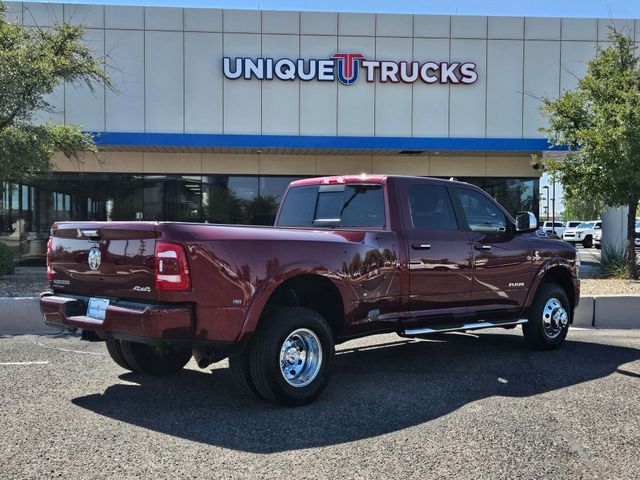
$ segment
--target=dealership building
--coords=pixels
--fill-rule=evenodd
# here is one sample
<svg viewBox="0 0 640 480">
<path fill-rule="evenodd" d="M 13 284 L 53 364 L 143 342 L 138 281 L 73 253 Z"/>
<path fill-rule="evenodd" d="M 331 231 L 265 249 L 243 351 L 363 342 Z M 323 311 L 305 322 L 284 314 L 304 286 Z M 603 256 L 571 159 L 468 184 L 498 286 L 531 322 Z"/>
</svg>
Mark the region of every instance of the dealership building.
<svg viewBox="0 0 640 480">
<path fill-rule="evenodd" d="M 3 186 L 0 223 L 2 240 L 19 244 L 25 253 L 37 254 L 53 220 L 162 220 L 270 224 L 284 189 L 291 180 L 308 176 L 371 173 L 453 177 L 480 185 L 512 212 L 538 209 L 540 171 L 531 166 L 531 154 L 543 155 L 550 148 L 539 128 L 546 125 L 539 112 L 540 97 L 552 97 L 575 86 L 598 47 L 606 44 L 609 24 L 634 37 L 640 24 L 633 20 L 457 16 L 232 10 L 39 3 L 6 3 L 8 20 L 43 29 L 61 21 L 87 25 L 86 42 L 105 62 L 112 86 L 98 85 L 93 93 L 83 85 L 61 84 L 48 99 L 54 110 L 37 114 L 35 120 L 77 124 L 94 133 L 100 156 L 83 155 L 79 163 L 56 155 L 56 172 L 14 189 Z"/>
</svg>

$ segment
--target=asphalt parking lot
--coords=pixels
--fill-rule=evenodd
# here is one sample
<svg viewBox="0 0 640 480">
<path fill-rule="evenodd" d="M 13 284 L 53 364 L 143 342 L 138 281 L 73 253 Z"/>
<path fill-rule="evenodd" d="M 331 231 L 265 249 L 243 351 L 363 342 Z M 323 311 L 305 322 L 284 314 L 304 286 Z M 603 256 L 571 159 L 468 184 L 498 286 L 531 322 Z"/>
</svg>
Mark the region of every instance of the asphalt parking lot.
<svg viewBox="0 0 640 480">
<path fill-rule="evenodd" d="M 0 478 L 399 478 L 640 478 L 640 330 L 572 330 L 563 349 L 549 353 L 525 350 L 519 330 L 446 335 L 426 341 L 411 341 L 389 334 L 341 344 L 335 363 L 335 373 L 327 391 L 315 404 L 296 409 L 276 407 L 239 395 L 232 385 L 226 362 L 218 363 L 212 371 L 199 370 L 192 361 L 184 371 L 171 378 L 147 378 L 124 371 L 109 360 L 103 343 L 86 343 L 73 336 L 31 335 L 0 338 L 0 415 L 3 433 L 0 437 Z"/>
</svg>

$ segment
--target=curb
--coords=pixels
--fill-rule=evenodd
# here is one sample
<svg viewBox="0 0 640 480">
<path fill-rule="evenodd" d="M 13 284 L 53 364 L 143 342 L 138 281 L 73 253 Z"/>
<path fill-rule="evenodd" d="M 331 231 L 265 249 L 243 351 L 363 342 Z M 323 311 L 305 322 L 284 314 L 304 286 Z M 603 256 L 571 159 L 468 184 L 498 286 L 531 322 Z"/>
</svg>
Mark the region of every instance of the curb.
<svg viewBox="0 0 640 480">
<path fill-rule="evenodd" d="M 594 301 L 594 326 L 597 328 L 615 328 L 619 329 L 640 328 L 640 296 L 635 296 L 613 295 L 611 296 L 601 296 L 593 297 Z"/>
<path fill-rule="evenodd" d="M 579 305 L 575 312 L 573 326 L 580 327 L 588 327 L 618 329 L 629 329 L 640 328 L 640 296 L 612 295 L 606 296 L 588 296 L 580 297 Z"/>
<path fill-rule="evenodd" d="M 585 296 L 580 298 L 579 307 L 575 310 L 573 327 L 592 328 L 629 329 L 640 328 L 640 296 L 610 295 L 612 296 Z M 0 335 L 10 335 L 52 333 L 52 329 L 45 326 L 39 309 L 39 297 L 0 297 Z"/>
</svg>

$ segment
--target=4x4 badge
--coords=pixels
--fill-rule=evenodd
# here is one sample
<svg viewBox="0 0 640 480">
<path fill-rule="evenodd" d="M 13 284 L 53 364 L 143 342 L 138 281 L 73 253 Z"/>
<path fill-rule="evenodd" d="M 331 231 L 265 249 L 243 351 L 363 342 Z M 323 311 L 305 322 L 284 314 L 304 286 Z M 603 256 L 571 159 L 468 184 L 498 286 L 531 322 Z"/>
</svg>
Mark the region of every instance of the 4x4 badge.
<svg viewBox="0 0 640 480">
<path fill-rule="evenodd" d="M 92 247 L 89 251 L 88 258 L 88 264 L 91 270 L 97 270 L 99 267 L 101 263 L 101 254 L 100 250 L 96 247 Z"/>
</svg>

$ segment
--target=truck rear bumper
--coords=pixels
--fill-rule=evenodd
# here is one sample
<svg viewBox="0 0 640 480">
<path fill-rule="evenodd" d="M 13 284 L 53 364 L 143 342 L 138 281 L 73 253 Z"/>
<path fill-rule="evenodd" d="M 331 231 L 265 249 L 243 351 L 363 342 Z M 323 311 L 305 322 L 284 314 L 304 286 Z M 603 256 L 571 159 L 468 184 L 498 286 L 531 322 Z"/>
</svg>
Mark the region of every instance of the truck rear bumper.
<svg viewBox="0 0 640 480">
<path fill-rule="evenodd" d="M 194 329 L 191 310 L 189 306 L 175 306 L 151 305 L 128 303 L 116 303 L 108 305 L 104 320 L 95 319 L 86 315 L 88 298 L 77 296 L 58 295 L 49 293 L 43 293 L 40 299 L 40 309 L 44 317 L 45 324 L 54 327 L 89 330 L 108 336 L 123 337 L 132 337 L 162 340 L 189 341 L 194 340 Z"/>
</svg>

